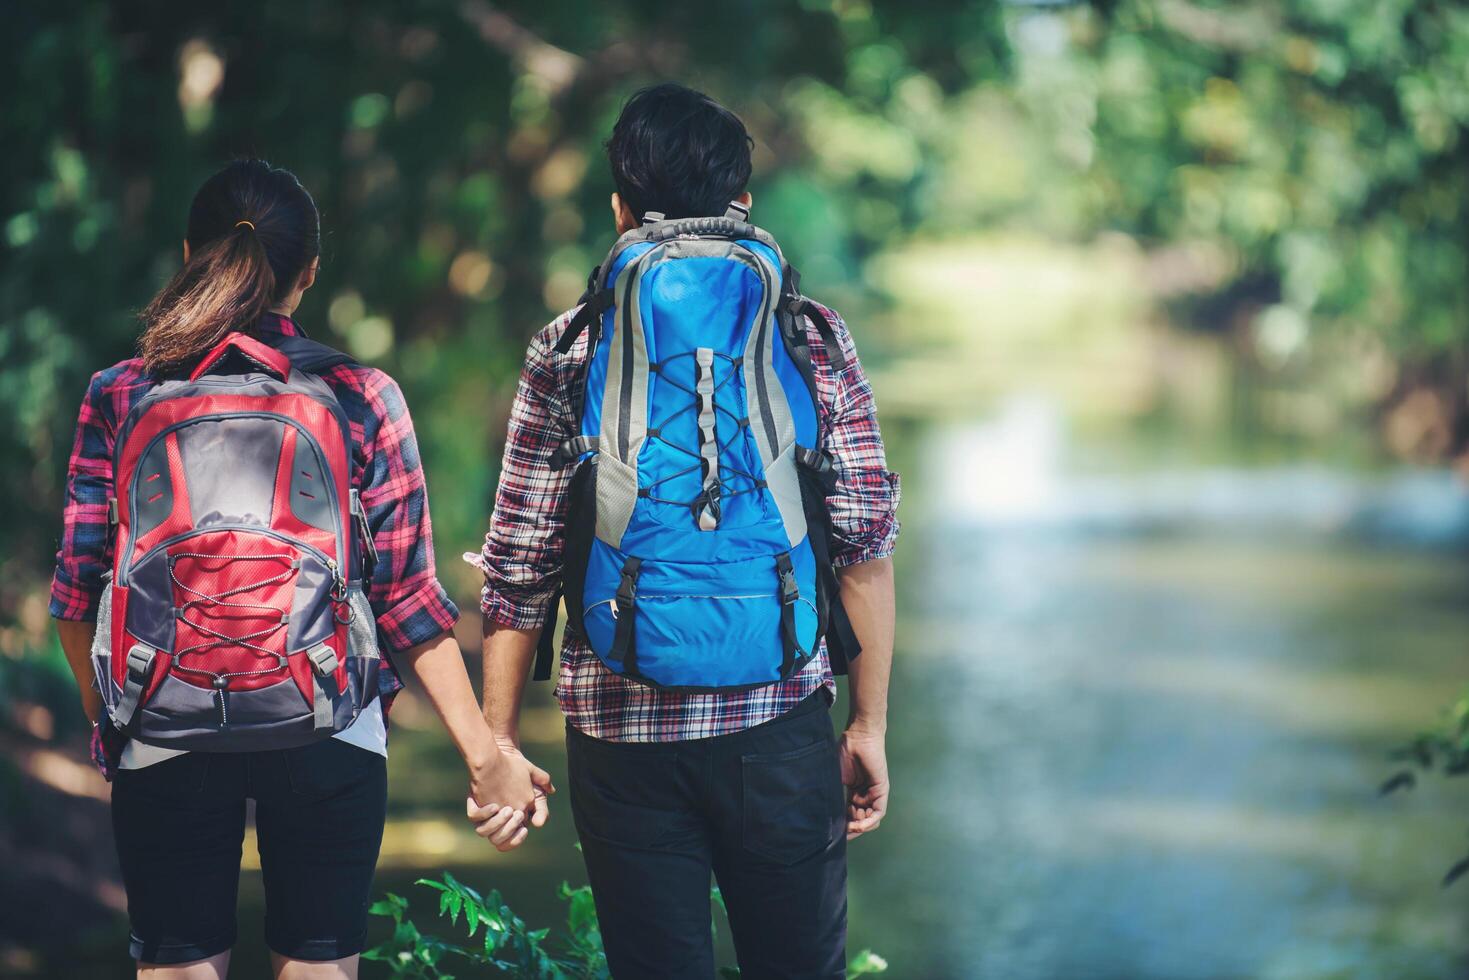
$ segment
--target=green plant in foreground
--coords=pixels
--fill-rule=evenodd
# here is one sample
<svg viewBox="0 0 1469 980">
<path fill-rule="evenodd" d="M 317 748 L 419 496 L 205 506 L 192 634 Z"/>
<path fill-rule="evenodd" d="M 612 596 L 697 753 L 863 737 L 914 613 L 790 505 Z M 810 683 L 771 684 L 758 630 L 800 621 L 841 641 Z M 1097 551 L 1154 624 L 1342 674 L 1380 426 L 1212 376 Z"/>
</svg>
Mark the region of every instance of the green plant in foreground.
<svg viewBox="0 0 1469 980">
<path fill-rule="evenodd" d="M 363 953 L 363 958 L 385 964 L 393 977 L 414 980 L 453 980 L 454 975 L 444 968 L 455 960 L 475 968 L 487 967 L 503 976 L 541 980 L 606 980 L 610 978 L 590 886 L 573 887 L 562 881 L 558 895 L 568 903 L 565 934 L 553 934 L 548 928 L 530 930 L 493 889 L 486 897 L 445 871 L 440 879 L 420 879 L 415 883 L 439 892 L 438 916 L 458 925 L 462 915 L 470 943 L 424 934 L 408 916 L 409 900 L 391 893 L 372 905 L 370 913 L 394 920 L 393 934 L 387 941 Z M 848 964 L 847 978 L 882 973 L 888 968 L 885 959 L 865 949 Z M 738 967 L 722 967 L 720 977 L 738 978 Z M 724 909 L 717 887 L 711 893 L 711 900 Z"/>
<path fill-rule="evenodd" d="M 1469 774 L 1469 693 L 1466 693 L 1447 709 L 1438 725 L 1417 735 L 1407 744 L 1391 753 L 1393 759 L 1410 763 L 1423 772 L 1438 771 L 1449 777 Z M 1417 776 L 1413 768 L 1404 768 L 1393 774 L 1381 786 L 1380 793 L 1384 795 L 1416 786 Z M 1446 887 L 1469 872 L 1469 854 L 1456 862 L 1445 874 L 1443 883 Z"/>
</svg>

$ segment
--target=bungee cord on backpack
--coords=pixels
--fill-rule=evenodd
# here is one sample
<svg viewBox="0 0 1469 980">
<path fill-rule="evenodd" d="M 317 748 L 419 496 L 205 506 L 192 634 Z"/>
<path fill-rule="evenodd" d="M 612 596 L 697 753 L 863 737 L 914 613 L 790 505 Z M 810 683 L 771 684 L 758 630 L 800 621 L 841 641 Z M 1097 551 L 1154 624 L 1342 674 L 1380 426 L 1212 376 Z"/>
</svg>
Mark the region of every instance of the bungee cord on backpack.
<svg viewBox="0 0 1469 980">
<path fill-rule="evenodd" d="M 688 508 L 702 530 L 715 530 L 722 515 L 722 500 L 766 488 L 766 481 L 740 468 L 731 466 L 724 457 L 750 423 L 748 416 L 738 416 L 715 398 L 743 366 L 743 358 L 701 348 L 667 357 L 649 364 L 649 372 L 658 376 L 661 382 L 692 396 L 692 401 L 670 412 L 647 428 L 646 436 L 694 459 L 695 464 L 649 482 L 639 489 L 638 496 L 655 502 Z M 698 417 L 699 452 L 668 440 L 663 432 L 671 421 L 692 409 Z M 656 496 L 652 491 L 657 486 L 686 476 L 697 471 L 701 474 L 701 491 L 689 501 Z M 696 364 L 696 386 L 691 388 L 677 381 L 667 367 L 670 361 L 694 357 Z M 716 418 L 722 412 L 734 425 L 734 432 L 723 442 L 719 442 Z M 726 362 L 729 370 L 715 382 L 713 367 L 716 360 Z M 730 480 L 730 476 L 744 480 L 749 485 L 739 486 Z"/>
<path fill-rule="evenodd" d="M 177 621 L 209 639 L 174 650 L 175 671 L 209 677 L 219 703 L 222 725 L 227 724 L 226 692 L 230 678 L 271 674 L 289 669 L 286 654 L 265 647 L 259 643 L 288 627 L 290 609 L 268 603 L 232 601 L 232 597 L 288 581 L 300 567 L 300 561 L 280 555 L 224 554 L 220 555 L 187 552 L 171 555 L 168 562 L 170 580 L 177 589 L 194 597 L 176 608 Z M 213 594 L 194 588 L 178 576 L 177 564 L 183 559 L 229 562 L 255 562 L 272 561 L 287 562 L 287 567 L 276 575 Z M 206 611 L 214 607 L 247 610 L 270 614 L 275 621 L 259 630 L 239 635 L 230 635 L 189 618 L 187 613 L 196 609 Z M 274 666 L 250 670 L 217 671 L 183 665 L 183 658 L 220 647 L 233 647 L 252 651 L 276 661 Z"/>
</svg>

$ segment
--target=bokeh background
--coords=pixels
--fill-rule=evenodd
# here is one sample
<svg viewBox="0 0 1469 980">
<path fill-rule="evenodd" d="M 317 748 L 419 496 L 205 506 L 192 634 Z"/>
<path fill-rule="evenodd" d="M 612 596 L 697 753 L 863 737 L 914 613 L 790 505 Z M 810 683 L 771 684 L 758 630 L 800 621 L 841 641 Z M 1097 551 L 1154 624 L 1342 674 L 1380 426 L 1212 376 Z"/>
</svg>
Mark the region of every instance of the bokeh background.
<svg viewBox="0 0 1469 980">
<path fill-rule="evenodd" d="M 890 738 L 895 808 L 880 832 L 852 848 L 851 947 L 878 949 L 899 978 L 1449 977 L 1469 971 L 1469 883 L 1442 889 L 1438 880 L 1467 847 L 1469 781 L 1426 779 L 1411 793 L 1378 798 L 1392 748 L 1432 725 L 1463 687 L 1469 626 L 1469 341 L 1469 10 L 1428 0 L 1119 0 L 995 3 L 732 0 L 718 5 L 414 0 L 114 4 L 58 0 L 0 6 L 0 458 L 0 975 L 126 977 L 124 899 L 110 848 L 106 784 L 87 767 L 84 723 L 45 610 L 71 426 L 89 373 L 130 353 L 138 310 L 177 264 L 186 208 L 196 184 L 232 155 L 256 154 L 296 170 L 322 206 L 323 273 L 299 313 L 308 330 L 393 373 L 408 393 L 428 469 L 441 574 L 469 613 L 459 635 L 477 672 L 476 574 L 457 555 L 479 547 L 519 360 L 530 334 L 573 301 L 612 237 L 602 142 L 625 96 L 663 78 L 699 85 L 743 115 L 755 138 L 754 217 L 781 240 L 813 293 L 848 316 L 877 389 L 893 466 L 904 474 L 899 633 Z M 458 760 L 411 691 L 394 710 L 391 808 L 379 885 L 413 897 L 421 927 L 438 927 L 417 877 L 444 869 L 505 896 L 534 925 L 563 917 L 554 884 L 583 879 L 563 798 L 548 829 L 502 857 L 468 833 Z M 547 687 L 535 687 L 523 729 L 529 755 L 564 776 L 559 718 Z M 238 974 L 262 975 L 260 882 L 247 841 Z"/>
</svg>

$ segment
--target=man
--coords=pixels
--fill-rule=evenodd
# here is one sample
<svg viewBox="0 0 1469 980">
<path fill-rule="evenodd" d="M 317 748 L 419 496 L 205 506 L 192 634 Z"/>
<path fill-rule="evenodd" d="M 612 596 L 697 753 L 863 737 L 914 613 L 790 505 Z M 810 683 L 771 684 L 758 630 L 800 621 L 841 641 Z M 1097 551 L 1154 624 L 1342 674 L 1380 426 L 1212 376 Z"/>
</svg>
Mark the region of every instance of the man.
<svg viewBox="0 0 1469 980">
<path fill-rule="evenodd" d="M 582 631 L 567 627 L 556 694 L 568 721 L 568 756 L 573 810 L 612 972 L 622 978 L 713 976 L 709 886 L 712 872 L 725 898 L 743 977 L 841 977 L 845 969 L 845 842 L 877 828 L 888 807 L 888 782 L 884 743 L 894 612 L 891 555 L 897 534 L 898 479 L 887 470 L 871 390 L 842 320 L 822 306 L 793 321 L 806 332 L 824 452 L 837 473 L 825 501 L 832 525 L 830 562 L 861 654 L 850 662 L 852 701 L 845 734 L 834 739 L 828 713 L 836 691 L 826 646 L 802 647 L 798 625 L 815 630 L 816 614 L 795 619 L 783 672 L 769 683 L 712 691 L 650 684 L 621 652 L 594 651 Z M 485 716 L 504 747 L 518 751 L 518 710 L 529 665 L 561 588 L 567 541 L 567 498 L 573 470 L 559 454 L 581 425 L 577 405 L 591 342 L 579 333 L 595 320 L 571 311 L 553 321 L 530 345 L 511 416 L 497 503 L 478 563 L 483 570 Z M 740 119 L 702 94 L 667 83 L 638 93 L 625 105 L 607 146 L 616 189 L 610 201 L 618 233 L 676 219 L 748 213 L 751 142 Z M 706 489 L 692 516 L 672 510 L 691 541 L 740 507 L 726 487 L 722 508 Z M 635 621 L 625 567 L 623 586 L 599 613 L 604 634 Z M 713 391 L 703 396 L 711 434 L 719 411 L 735 421 L 738 437 L 751 423 L 724 406 L 715 411 Z M 652 671 L 652 636 L 636 641 L 644 670 Z M 571 617 L 595 635 L 593 608 Z M 638 496 L 658 499 L 645 476 Z M 707 595 L 686 598 L 741 600 L 749 595 Z M 747 358 L 726 356 L 734 371 Z"/>
</svg>

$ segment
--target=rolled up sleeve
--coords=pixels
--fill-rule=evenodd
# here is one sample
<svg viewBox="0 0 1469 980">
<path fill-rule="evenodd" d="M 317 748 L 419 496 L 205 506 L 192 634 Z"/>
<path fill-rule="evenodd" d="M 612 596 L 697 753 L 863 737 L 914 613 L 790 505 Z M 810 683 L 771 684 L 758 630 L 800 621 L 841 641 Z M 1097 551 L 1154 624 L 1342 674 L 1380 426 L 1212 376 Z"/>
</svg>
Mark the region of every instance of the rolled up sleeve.
<svg viewBox="0 0 1469 980">
<path fill-rule="evenodd" d="M 527 630 L 542 626 L 561 582 L 564 547 L 564 500 L 573 469 L 552 469 L 552 453 L 569 434 L 564 404 L 558 399 L 563 379 L 558 378 L 549 338 L 565 326 L 569 313 L 537 336 L 528 349 L 510 415 L 496 501 L 489 528 L 480 553 L 465 556 L 485 574 L 480 606 L 486 618 L 500 626 Z"/>
<path fill-rule="evenodd" d="M 833 529 L 831 561 L 840 567 L 892 556 L 900 529 L 897 513 L 901 498 L 900 476 L 888 469 L 874 394 L 846 324 L 834 311 L 827 311 L 847 362 L 842 372 L 834 371 L 817 334 L 813 330 L 812 360 L 827 417 L 825 450 L 837 471 L 836 487 L 827 501 Z"/>
<path fill-rule="evenodd" d="M 459 611 L 437 578 L 426 484 L 413 425 L 401 390 L 389 377 L 378 372 L 365 393 L 378 425 L 366 444 L 366 467 L 361 497 L 379 560 L 367 585 L 367 596 L 381 635 L 389 650 L 397 653 L 434 638 L 455 625 Z"/>
<path fill-rule="evenodd" d="M 103 577 L 109 566 L 111 549 L 108 501 L 113 495 L 112 451 L 115 428 L 112 406 L 106 392 L 108 381 L 105 371 L 92 377 L 80 410 L 67 472 L 62 532 L 50 596 L 49 611 L 54 618 L 77 621 L 95 621 L 104 584 Z"/>
</svg>

